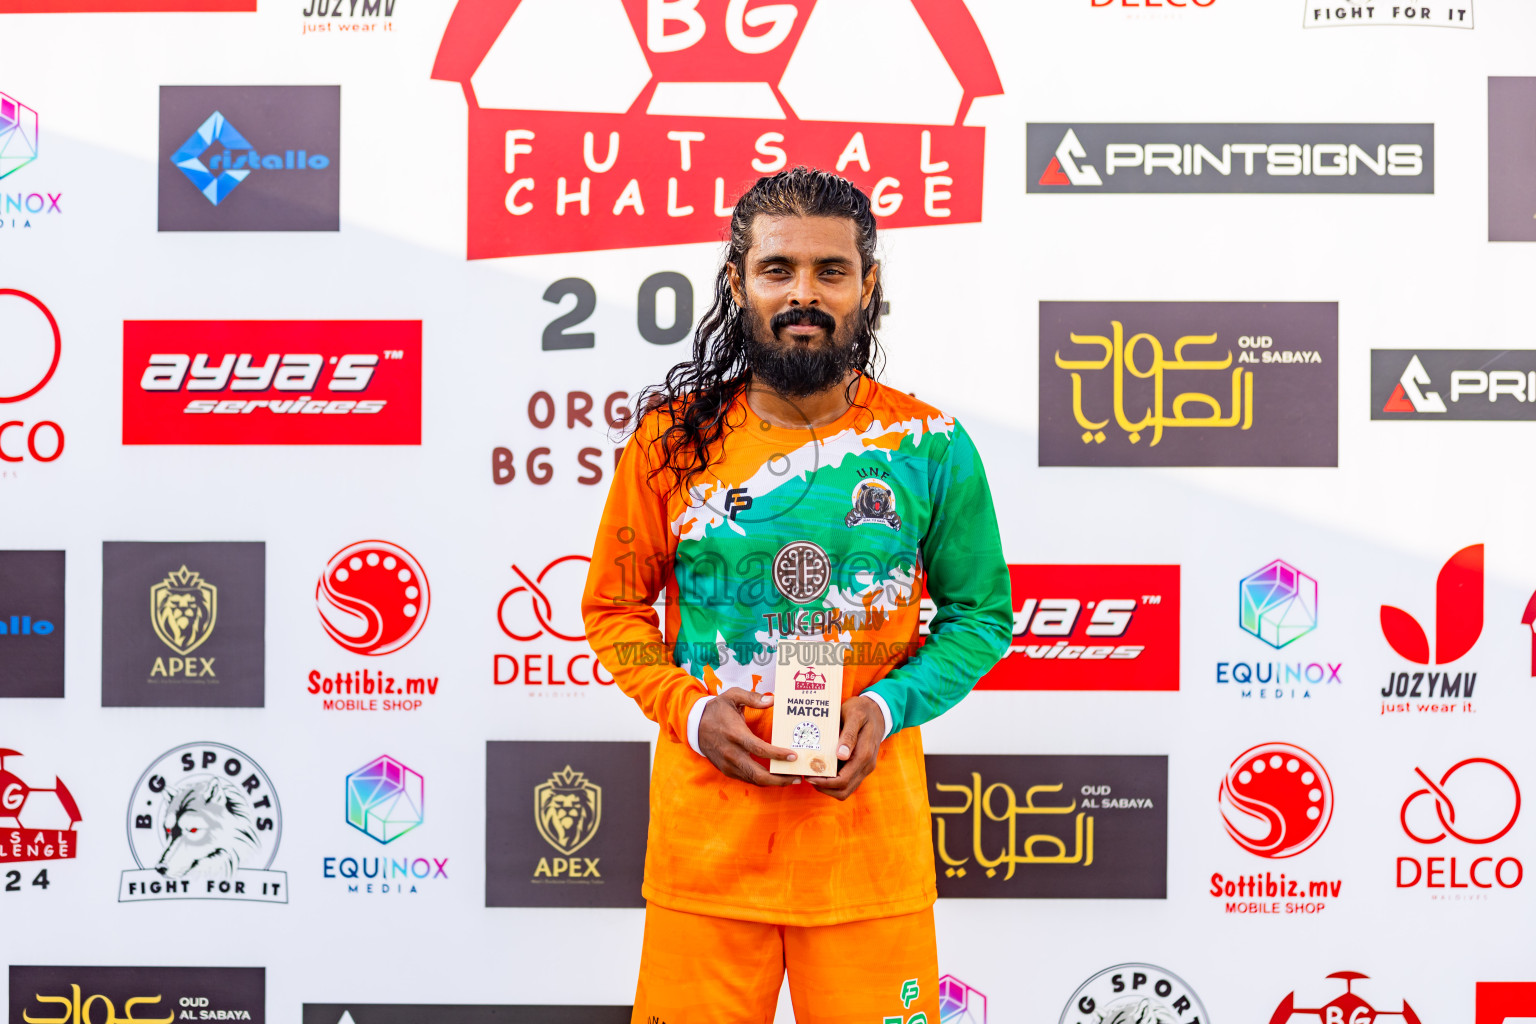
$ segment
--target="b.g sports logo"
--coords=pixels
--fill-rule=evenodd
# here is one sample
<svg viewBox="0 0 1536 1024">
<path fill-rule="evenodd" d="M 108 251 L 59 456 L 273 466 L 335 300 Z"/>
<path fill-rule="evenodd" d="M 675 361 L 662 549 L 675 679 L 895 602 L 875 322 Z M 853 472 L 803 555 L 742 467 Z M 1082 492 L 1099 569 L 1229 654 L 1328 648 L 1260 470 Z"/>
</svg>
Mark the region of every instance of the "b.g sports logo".
<svg viewBox="0 0 1536 1024">
<path fill-rule="evenodd" d="M 1179 686 L 1180 567 L 1167 565 L 1009 565 L 1013 613 L 1013 638 L 1008 653 L 975 687 L 986 690 L 1177 690 Z M 931 611 L 931 601 L 924 597 L 924 624 Z"/>
<path fill-rule="evenodd" d="M 470 259 L 715 241 L 737 195 L 757 177 L 801 163 L 842 173 L 872 194 L 874 213 L 889 227 L 978 222 L 981 217 L 984 129 L 963 124 L 973 100 L 1004 91 L 987 47 L 964 0 L 887 0 L 873 19 L 862 5 L 801 0 L 749 5 L 745 0 L 631 0 L 580 8 L 506 0 L 462 0 L 445 32 L 431 77 L 461 83 L 469 106 L 468 255 Z M 828 90 L 823 69 L 845 59 L 849 38 L 884 58 L 866 64 L 857 90 Z"/>
<path fill-rule="evenodd" d="M 123 444 L 420 444 L 421 423 L 421 321 L 128 321 L 124 323 Z"/>
</svg>

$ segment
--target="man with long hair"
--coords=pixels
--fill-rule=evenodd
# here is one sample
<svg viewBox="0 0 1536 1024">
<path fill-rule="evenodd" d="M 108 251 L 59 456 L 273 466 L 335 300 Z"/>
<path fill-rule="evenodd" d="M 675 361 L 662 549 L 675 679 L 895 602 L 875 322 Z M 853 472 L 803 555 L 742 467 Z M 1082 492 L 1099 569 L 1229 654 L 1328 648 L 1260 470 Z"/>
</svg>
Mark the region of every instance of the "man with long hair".
<svg viewBox="0 0 1536 1024">
<path fill-rule="evenodd" d="M 837 175 L 799 168 L 761 179 L 738 200 L 713 305 L 698 327 L 692 356 L 641 396 L 636 427 L 613 479 L 582 603 L 589 641 L 618 684 L 658 724 L 644 893 L 648 903 L 635 1022 L 771 1022 L 786 968 L 798 1022 L 939 1024 L 933 904 L 936 891 L 920 725 L 956 704 L 1009 647 L 1012 615 L 1009 582 L 984 469 L 969 437 L 953 417 L 873 379 L 882 296 L 869 197 Z M 845 643 L 837 774 L 829 778 L 772 774 L 766 761 L 794 759 L 793 750 L 770 745 L 775 663 L 781 641 Z M 917 646 L 924 586 L 936 605 L 925 644 Z M 664 634 L 652 605 L 666 593 Z"/>
</svg>

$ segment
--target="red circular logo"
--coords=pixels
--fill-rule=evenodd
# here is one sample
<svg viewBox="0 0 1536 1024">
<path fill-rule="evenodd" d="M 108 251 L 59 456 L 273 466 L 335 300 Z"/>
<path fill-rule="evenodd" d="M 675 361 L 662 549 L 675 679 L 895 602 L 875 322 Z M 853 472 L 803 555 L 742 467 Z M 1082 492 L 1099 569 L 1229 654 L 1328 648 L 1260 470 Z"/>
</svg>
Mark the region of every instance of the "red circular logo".
<svg viewBox="0 0 1536 1024">
<path fill-rule="evenodd" d="M 52 334 L 52 353 L 48 366 L 39 379 L 31 380 L 0 382 L 0 389 L 7 393 L 0 393 L 0 403 L 18 402 L 36 394 L 46 386 L 58 368 L 62 347 L 61 334 L 58 324 L 50 310 L 40 300 L 29 294 L 15 289 L 3 288 L 0 292 L 0 296 L 15 296 L 35 306 L 46 319 Z"/>
<path fill-rule="evenodd" d="M 386 541 L 368 540 L 347 546 L 331 557 L 317 586 L 316 602 L 324 627 L 332 639 L 351 652 L 371 656 L 389 654 L 406 646 L 417 636 L 428 616 L 430 596 L 428 581 L 420 563 L 407 550 Z"/>
<path fill-rule="evenodd" d="M 1313 755 L 1298 746 L 1278 742 L 1258 745 L 1244 752 L 1233 762 L 1221 784 L 1218 798 L 1228 834 L 1243 848 L 1256 855 L 1278 859 L 1296 855 L 1312 847 L 1327 829 L 1333 810 L 1333 791 L 1327 771 Z"/>
</svg>

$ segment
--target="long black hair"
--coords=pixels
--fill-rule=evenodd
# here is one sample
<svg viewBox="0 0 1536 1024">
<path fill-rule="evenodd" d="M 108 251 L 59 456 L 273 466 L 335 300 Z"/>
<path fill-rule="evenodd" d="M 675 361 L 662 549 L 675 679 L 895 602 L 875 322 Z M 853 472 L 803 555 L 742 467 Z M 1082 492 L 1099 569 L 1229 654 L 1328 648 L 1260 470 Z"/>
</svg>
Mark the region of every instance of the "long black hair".
<svg viewBox="0 0 1536 1024">
<path fill-rule="evenodd" d="M 743 279 L 746 275 L 745 257 L 753 242 L 752 228 L 757 215 L 846 218 L 854 222 L 863 277 L 875 266 L 876 223 L 868 196 L 847 179 L 826 171 L 797 167 L 760 179 L 737 200 L 732 217 L 726 258 L 717 276 L 713 303 L 699 323 L 692 346 L 692 358 L 670 368 L 662 383 L 645 388 L 637 399 L 636 427 L 647 412 L 661 414 L 664 424 L 652 453 L 653 474 L 675 473 L 675 486 L 684 489 L 717 458 L 729 409 L 751 380 L 747 357 L 751 328 L 746 312 L 738 306 L 730 289 L 729 266 L 734 265 Z M 883 302 L 879 280 L 857 326 L 850 366 L 873 377 L 883 359 L 876 335 Z"/>
</svg>

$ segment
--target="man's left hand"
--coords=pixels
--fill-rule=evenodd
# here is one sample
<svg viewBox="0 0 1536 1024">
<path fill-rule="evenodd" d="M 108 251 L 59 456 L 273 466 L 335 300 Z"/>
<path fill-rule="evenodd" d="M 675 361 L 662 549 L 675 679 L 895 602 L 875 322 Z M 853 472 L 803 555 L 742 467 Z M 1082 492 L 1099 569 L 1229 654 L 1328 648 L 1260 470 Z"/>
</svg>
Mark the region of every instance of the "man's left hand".
<svg viewBox="0 0 1536 1024">
<path fill-rule="evenodd" d="M 805 780 L 822 792 L 840 801 L 848 799 L 857 790 L 864 779 L 875 769 L 880 745 L 886 728 L 884 715 L 874 700 L 860 694 L 843 703 L 841 707 L 842 726 L 837 754 L 841 765 L 837 775 L 831 778 L 806 776 Z"/>
</svg>

